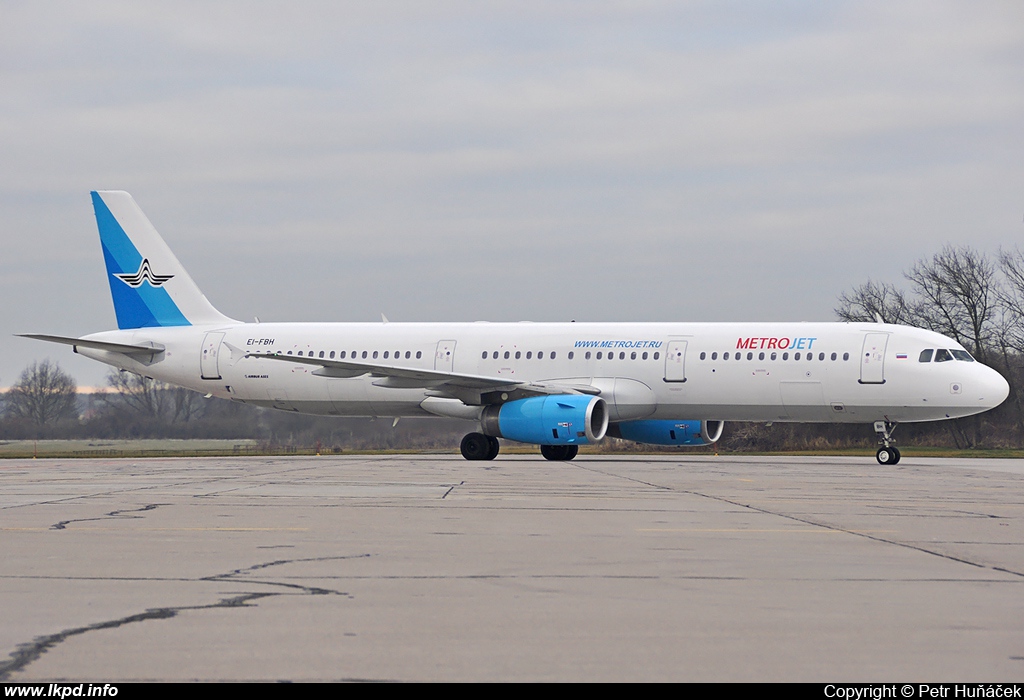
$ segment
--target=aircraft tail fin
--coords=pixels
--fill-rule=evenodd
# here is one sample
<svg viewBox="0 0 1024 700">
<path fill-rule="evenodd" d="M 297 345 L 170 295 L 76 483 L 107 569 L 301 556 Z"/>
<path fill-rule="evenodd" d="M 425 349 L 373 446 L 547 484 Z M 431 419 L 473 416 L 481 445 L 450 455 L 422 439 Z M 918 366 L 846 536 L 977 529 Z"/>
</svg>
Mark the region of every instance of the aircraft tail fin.
<svg viewBox="0 0 1024 700">
<path fill-rule="evenodd" d="M 131 196 L 124 191 L 92 191 L 92 198 L 117 322 L 120 329 L 211 324 L 236 322 L 214 309 Z"/>
</svg>

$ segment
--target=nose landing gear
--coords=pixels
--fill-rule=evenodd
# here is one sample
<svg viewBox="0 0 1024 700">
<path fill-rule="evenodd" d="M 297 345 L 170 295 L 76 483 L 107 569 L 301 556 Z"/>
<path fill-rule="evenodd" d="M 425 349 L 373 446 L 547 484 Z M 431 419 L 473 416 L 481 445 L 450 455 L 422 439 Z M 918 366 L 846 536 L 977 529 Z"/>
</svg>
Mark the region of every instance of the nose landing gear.
<svg viewBox="0 0 1024 700">
<path fill-rule="evenodd" d="M 876 459 L 879 464 L 889 464 L 893 465 L 899 463 L 901 456 L 900 451 L 893 445 L 894 441 L 891 436 L 896 427 L 896 423 L 885 420 L 874 422 L 874 429 L 878 437 L 880 446 L 876 453 Z"/>
</svg>

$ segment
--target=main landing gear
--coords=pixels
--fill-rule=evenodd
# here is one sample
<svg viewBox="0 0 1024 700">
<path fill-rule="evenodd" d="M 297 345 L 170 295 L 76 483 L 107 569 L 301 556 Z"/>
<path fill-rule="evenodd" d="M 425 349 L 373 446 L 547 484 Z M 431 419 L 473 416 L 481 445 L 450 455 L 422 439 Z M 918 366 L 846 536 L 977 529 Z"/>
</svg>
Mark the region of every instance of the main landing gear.
<svg viewBox="0 0 1024 700">
<path fill-rule="evenodd" d="M 460 448 L 463 457 L 468 460 L 492 460 L 499 454 L 500 446 L 497 438 L 479 433 L 470 433 L 463 438 Z"/>
<path fill-rule="evenodd" d="M 899 449 L 892 445 L 894 441 L 891 436 L 896 427 L 896 423 L 893 422 L 887 421 L 876 421 L 874 424 L 874 429 L 878 437 L 880 446 L 876 453 L 876 459 L 879 464 L 896 464 L 900 461 L 901 455 Z"/>
<path fill-rule="evenodd" d="M 578 452 L 578 445 L 541 445 L 540 450 L 543 457 L 548 460 L 557 461 L 566 461 L 571 460 L 577 456 Z"/>
<path fill-rule="evenodd" d="M 470 433 L 463 438 L 460 447 L 462 456 L 468 460 L 492 460 L 498 455 L 500 447 L 497 438 L 479 433 Z M 541 445 L 540 450 L 543 457 L 548 460 L 559 461 L 568 461 L 576 457 L 578 453 L 578 445 Z"/>
</svg>

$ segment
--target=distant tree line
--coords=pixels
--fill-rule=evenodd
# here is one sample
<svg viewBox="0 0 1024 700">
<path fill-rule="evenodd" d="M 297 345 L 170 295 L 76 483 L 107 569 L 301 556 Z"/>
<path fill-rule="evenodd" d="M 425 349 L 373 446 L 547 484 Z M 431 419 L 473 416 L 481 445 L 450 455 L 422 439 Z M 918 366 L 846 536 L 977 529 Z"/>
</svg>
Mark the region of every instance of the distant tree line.
<svg viewBox="0 0 1024 700">
<path fill-rule="evenodd" d="M 199 393 L 127 372 L 110 370 L 105 393 L 77 394 L 75 381 L 56 364 L 46 359 L 25 369 L 16 384 L 4 394 L 0 417 L 0 439 L 128 439 L 151 438 L 193 439 L 254 439 L 264 444 L 268 449 L 318 447 L 330 451 L 413 448 L 428 449 L 456 449 L 467 425 L 461 420 L 403 418 L 396 426 L 391 419 L 318 417 L 251 406 L 215 398 L 208 399 Z"/>
<path fill-rule="evenodd" d="M 466 422 L 431 418 L 403 420 L 395 427 L 390 420 L 318 417 L 260 408 L 218 399 L 125 372 L 110 371 L 107 392 L 79 395 L 74 380 L 55 364 L 46 359 L 27 368 L 4 396 L 0 422 L 0 439 L 61 438 L 199 438 L 252 439 L 279 446 L 322 446 L 324 450 L 410 448 L 455 449 L 468 426 Z M 1024 252 L 1004 249 L 991 256 L 969 247 L 947 246 L 929 260 L 921 260 L 905 272 L 901 283 L 870 281 L 841 294 L 835 312 L 840 320 L 855 322 L 881 321 L 929 329 L 950 337 L 965 347 L 979 360 L 1001 372 L 1011 385 L 1010 397 L 1001 407 L 981 415 L 958 420 L 901 425 L 897 436 L 901 444 L 925 444 L 960 448 L 1024 446 Z M 872 445 L 875 437 L 869 427 L 859 425 L 773 424 L 730 423 L 716 450 L 748 450 L 817 449 Z M 606 448 L 612 451 L 646 449 L 610 439 Z"/>
</svg>

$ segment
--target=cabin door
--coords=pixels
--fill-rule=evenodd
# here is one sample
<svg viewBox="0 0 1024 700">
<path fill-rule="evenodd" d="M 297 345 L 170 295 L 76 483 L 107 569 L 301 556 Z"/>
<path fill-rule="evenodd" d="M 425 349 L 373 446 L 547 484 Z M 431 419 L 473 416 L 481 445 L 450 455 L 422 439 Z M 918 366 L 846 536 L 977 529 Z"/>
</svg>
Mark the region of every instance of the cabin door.
<svg viewBox="0 0 1024 700">
<path fill-rule="evenodd" d="M 665 370 L 664 381 L 681 383 L 686 381 L 685 370 L 685 357 L 688 341 L 682 340 L 673 340 L 668 343 L 666 351 L 665 362 Z"/>
<path fill-rule="evenodd" d="M 217 380 L 221 379 L 218 358 L 222 341 L 225 335 L 225 332 L 210 332 L 205 335 L 202 346 L 200 362 L 201 370 L 201 379 L 208 380 Z"/>
<path fill-rule="evenodd" d="M 867 333 L 864 339 L 861 356 L 861 375 L 859 380 L 861 384 L 885 384 L 884 373 L 885 352 L 889 335 L 888 333 Z"/>
<path fill-rule="evenodd" d="M 434 364 L 434 369 L 440 371 L 449 372 L 453 372 L 454 353 L 456 345 L 456 340 L 443 340 L 438 342 L 436 349 Z"/>
</svg>

